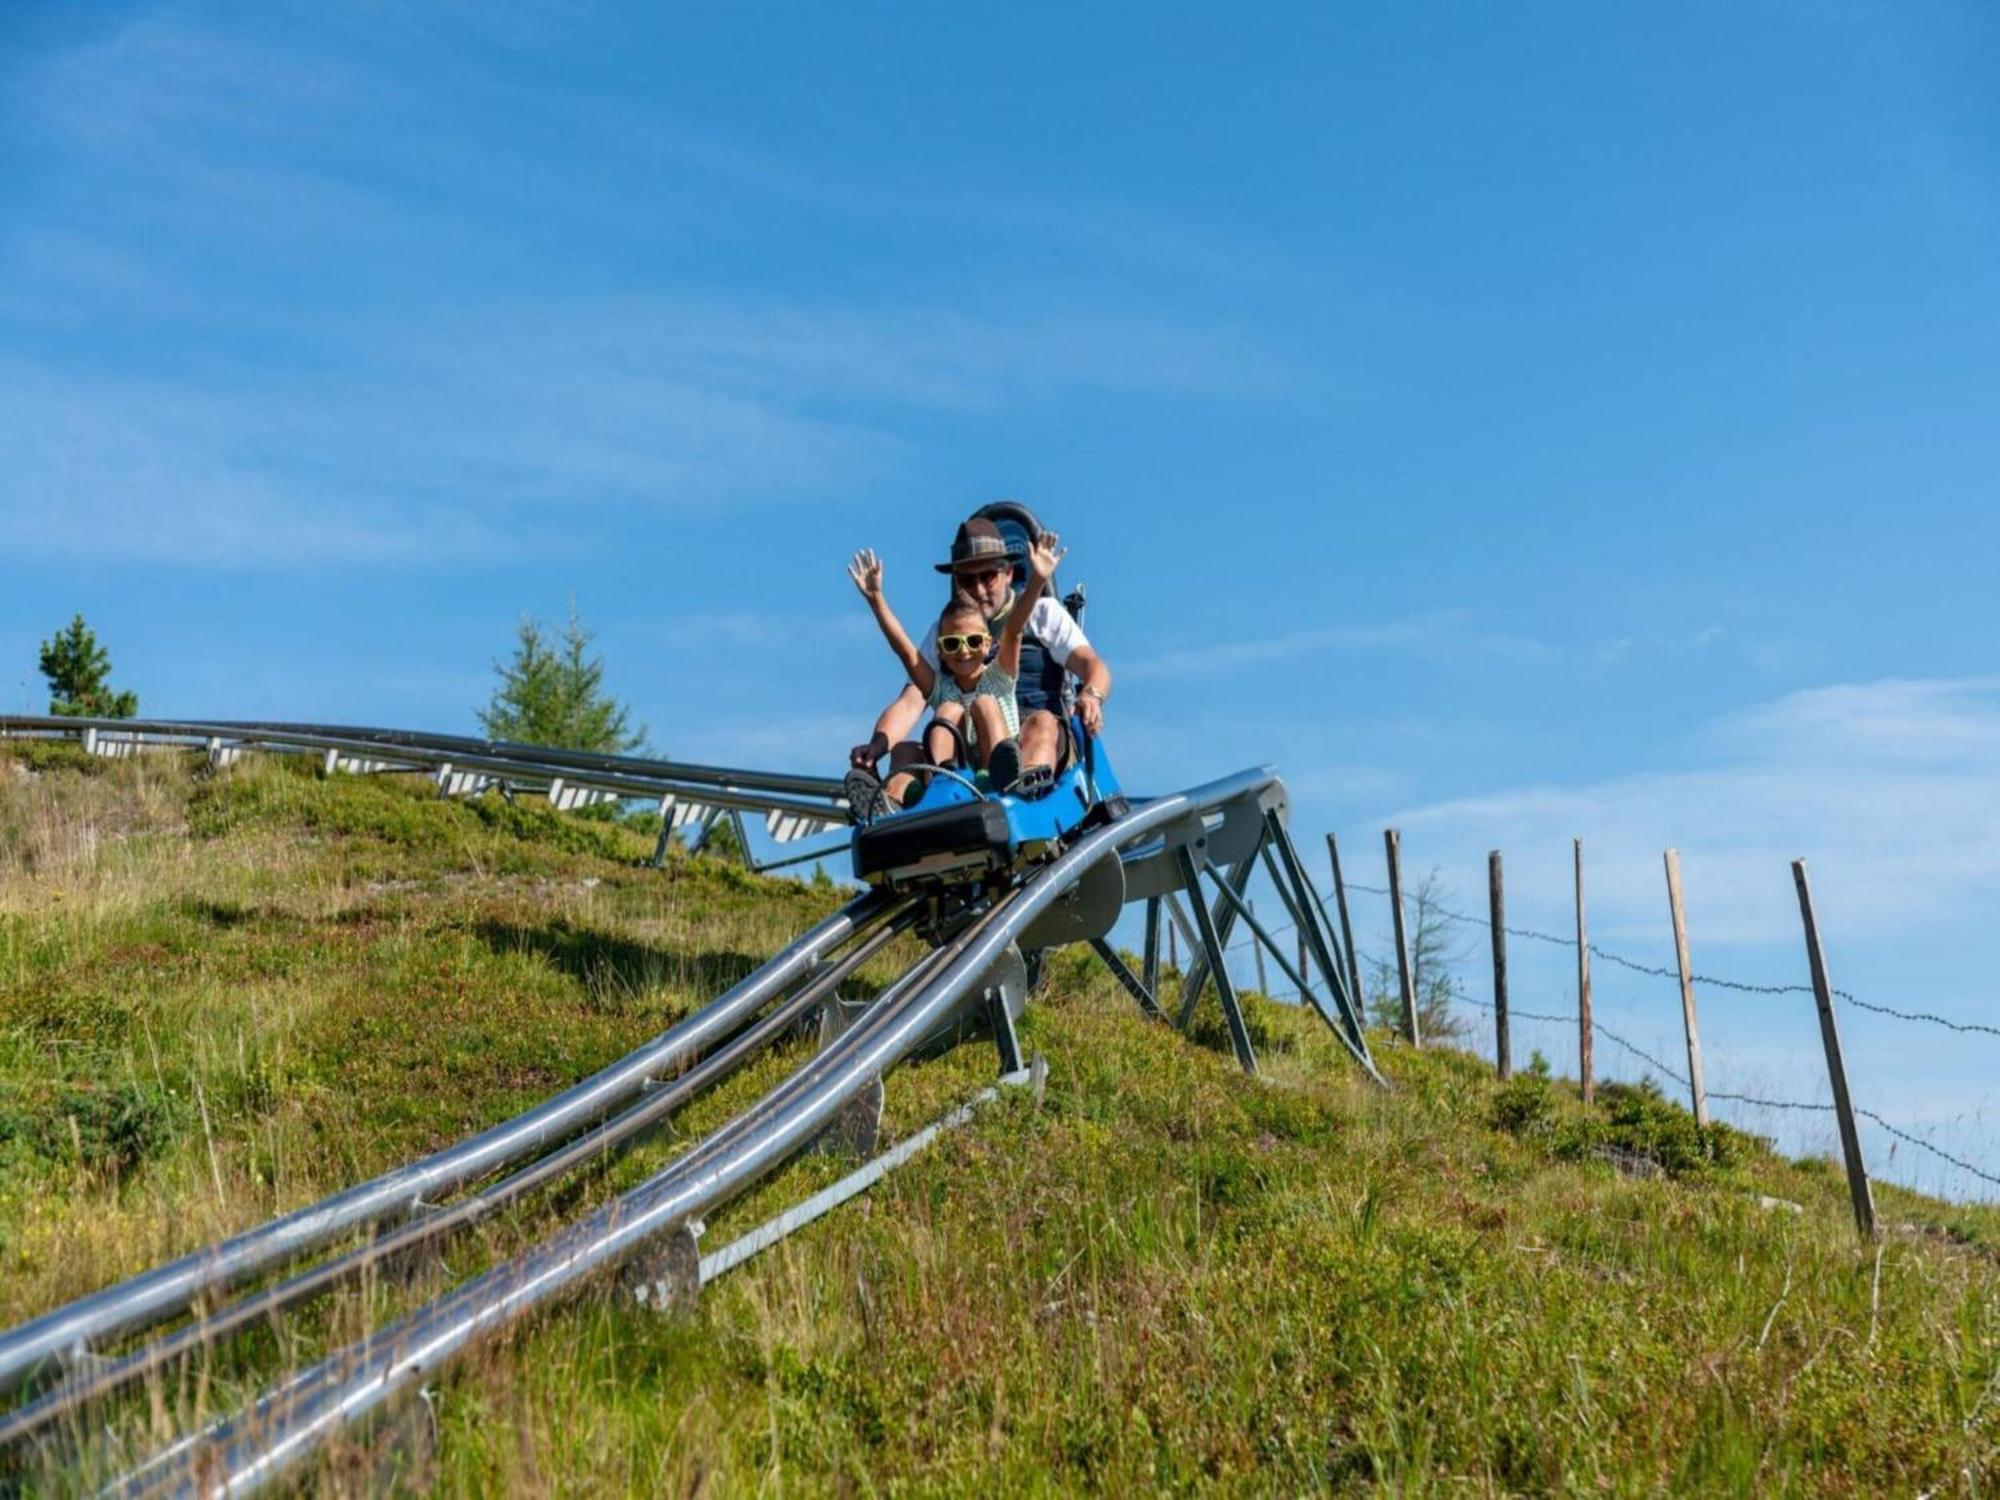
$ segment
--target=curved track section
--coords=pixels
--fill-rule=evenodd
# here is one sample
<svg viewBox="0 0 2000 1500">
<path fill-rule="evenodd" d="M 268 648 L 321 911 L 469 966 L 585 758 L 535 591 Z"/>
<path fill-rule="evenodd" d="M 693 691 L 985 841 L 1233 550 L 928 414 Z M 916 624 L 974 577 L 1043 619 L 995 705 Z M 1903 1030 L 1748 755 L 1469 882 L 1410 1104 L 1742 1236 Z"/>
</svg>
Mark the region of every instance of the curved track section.
<svg viewBox="0 0 2000 1500">
<path fill-rule="evenodd" d="M 1137 857 L 1191 859 L 1210 843 L 1210 820 L 1281 789 L 1274 772 L 1263 768 L 1147 803 L 1116 822 L 1086 834 L 1019 888 L 999 896 L 955 937 L 882 995 L 851 1028 L 749 1110 L 707 1137 L 652 1178 L 542 1243 L 293 1378 L 243 1414 L 185 1442 L 129 1479 L 117 1493 L 132 1495 L 239 1494 L 252 1492 L 288 1473 L 339 1428 L 366 1416 L 452 1360 L 474 1341 L 571 1294 L 593 1275 L 623 1263 L 663 1236 L 691 1234 L 690 1227 L 768 1175 L 830 1126 L 853 1099 L 930 1039 L 986 1002 L 993 975 L 1016 944 L 1093 870 L 1149 839 Z"/>
</svg>

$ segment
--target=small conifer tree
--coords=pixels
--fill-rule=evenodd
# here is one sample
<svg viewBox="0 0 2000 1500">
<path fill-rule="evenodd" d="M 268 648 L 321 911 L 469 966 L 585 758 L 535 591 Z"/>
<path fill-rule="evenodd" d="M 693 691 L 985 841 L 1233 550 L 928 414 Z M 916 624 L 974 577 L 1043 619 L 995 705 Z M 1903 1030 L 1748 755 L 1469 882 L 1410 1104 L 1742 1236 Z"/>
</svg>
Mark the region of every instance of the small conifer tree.
<svg viewBox="0 0 2000 1500">
<path fill-rule="evenodd" d="M 1438 871 L 1432 870 L 1408 894 L 1410 917 L 1408 940 L 1419 1036 L 1426 1040 L 1452 1038 L 1467 1033 L 1467 1021 L 1452 1008 L 1459 991 L 1454 969 L 1468 957 L 1465 945 L 1454 939 L 1446 911 L 1450 895 Z M 1403 1024 L 1399 976 L 1393 961 L 1373 958 L 1366 1006 L 1373 1025 L 1400 1032 Z"/>
<path fill-rule="evenodd" d="M 77 717 L 128 718 L 135 716 L 139 700 L 133 691 L 114 691 L 108 683 L 111 667 L 108 651 L 100 644 L 80 613 L 75 615 L 68 626 L 40 644 L 39 669 L 49 682 L 51 694 L 49 710 L 52 715 Z"/>
<path fill-rule="evenodd" d="M 501 680 L 487 708 L 477 714 L 488 738 L 550 747 L 622 754 L 644 745 L 645 728 L 631 729 L 628 709 L 603 691 L 603 659 L 590 653 L 591 633 L 582 625 L 572 599 L 569 620 L 559 640 L 551 640 L 539 621 L 523 616 L 512 661 L 494 664 Z"/>
</svg>

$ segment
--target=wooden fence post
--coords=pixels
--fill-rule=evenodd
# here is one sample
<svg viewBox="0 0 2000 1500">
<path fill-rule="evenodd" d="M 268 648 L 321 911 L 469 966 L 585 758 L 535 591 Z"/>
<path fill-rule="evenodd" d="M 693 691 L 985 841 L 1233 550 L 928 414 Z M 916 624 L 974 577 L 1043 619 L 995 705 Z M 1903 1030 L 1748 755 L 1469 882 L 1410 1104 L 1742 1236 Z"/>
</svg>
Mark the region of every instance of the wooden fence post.
<svg viewBox="0 0 2000 1500">
<path fill-rule="evenodd" d="M 1874 1239 L 1876 1231 L 1872 1192 L 1865 1168 L 1832 1005 L 1832 994 L 1813 905 L 1804 859 L 1791 863 L 1801 910 L 1812 981 L 1857 1228 L 1865 1241 Z"/>
<path fill-rule="evenodd" d="M 1581 840 L 1579 836 L 1573 840 L 1575 897 L 1576 940 L 1578 960 L 1579 1054 L 1581 1098 L 1586 1107 L 1594 1103 L 1592 998 L 1591 993 L 1590 960 L 1585 905 Z"/>
<path fill-rule="evenodd" d="M 1362 995 L 1355 936 L 1349 913 L 1348 903 L 1335 836 L 1329 831 L 1327 841 L 1338 913 L 1340 919 L 1345 962 L 1348 973 L 1350 996 L 1356 1014 L 1365 1025 L 1365 1003 Z"/>
<path fill-rule="evenodd" d="M 1697 1125 L 1706 1129 L 1710 1122 L 1705 1087 L 1695 999 L 1692 984 L 1690 949 L 1687 934 L 1678 854 L 1675 848 L 1665 850 L 1664 860 L 1674 934 L 1683 1013 L 1693 1110 Z"/>
<path fill-rule="evenodd" d="M 1511 1077 L 1511 1067 L 1502 860 L 1500 850 L 1489 852 L 1489 886 L 1497 1077 L 1503 1081 Z"/>
<path fill-rule="evenodd" d="M 1385 829 L 1384 834 L 1392 910 L 1400 995 L 1405 1037 L 1413 1047 L 1420 1047 L 1421 1043 L 1406 935 L 1400 860 L 1400 835 L 1397 829 Z"/>
</svg>

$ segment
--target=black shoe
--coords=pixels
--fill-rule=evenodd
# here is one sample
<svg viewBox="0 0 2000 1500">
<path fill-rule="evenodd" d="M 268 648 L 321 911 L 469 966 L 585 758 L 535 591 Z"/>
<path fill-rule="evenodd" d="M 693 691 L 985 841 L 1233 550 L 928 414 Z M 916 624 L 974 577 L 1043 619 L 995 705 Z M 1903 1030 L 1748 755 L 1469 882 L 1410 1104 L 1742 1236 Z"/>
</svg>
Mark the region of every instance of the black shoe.
<svg viewBox="0 0 2000 1500">
<path fill-rule="evenodd" d="M 857 767 L 850 770 L 843 780 L 843 792 L 855 821 L 864 827 L 891 810 L 881 780 L 872 769 Z"/>
<path fill-rule="evenodd" d="M 1021 775 L 1020 747 L 1015 739 L 1009 738 L 995 745 L 989 758 L 987 768 L 989 785 L 1004 793 L 1009 791 Z"/>
</svg>

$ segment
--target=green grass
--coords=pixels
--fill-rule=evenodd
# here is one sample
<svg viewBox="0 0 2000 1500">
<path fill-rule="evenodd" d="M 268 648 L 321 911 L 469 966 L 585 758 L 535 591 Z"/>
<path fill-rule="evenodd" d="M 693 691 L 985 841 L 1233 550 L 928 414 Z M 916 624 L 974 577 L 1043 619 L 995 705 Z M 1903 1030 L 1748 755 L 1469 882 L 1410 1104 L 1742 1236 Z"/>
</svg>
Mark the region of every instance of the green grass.
<svg viewBox="0 0 2000 1500">
<path fill-rule="evenodd" d="M 1502 1087 L 1469 1055 L 1380 1045 L 1389 1094 L 1363 1083 L 1313 1017 L 1251 997 L 1264 1076 L 1235 1070 L 1211 1010 L 1191 1040 L 1145 1022 L 1091 959 L 1063 954 L 1027 1016 L 1023 1039 L 1050 1063 L 1043 1098 L 1012 1092 L 875 1190 L 708 1289 L 691 1313 L 647 1315 L 602 1288 L 485 1346 L 437 1383 L 437 1448 L 413 1463 L 396 1444 L 411 1416 L 343 1441 L 308 1482 L 326 1494 L 429 1487 L 440 1493 L 1360 1491 L 1479 1493 L 1994 1493 L 2000 1475 L 2000 1214 L 1882 1188 L 1880 1250 L 1856 1242 L 1839 1172 L 1791 1162 L 1646 1090 L 1607 1088 L 1589 1113 L 1564 1081 L 1529 1073 Z M 821 916 L 838 895 L 692 858 L 644 869 L 651 841 L 630 829 L 489 798 L 457 805 L 399 778 L 319 780 L 297 763 L 251 763 L 209 779 L 161 756 L 116 765 L 0 751 L 0 1324 L 8 1324 L 512 1114 L 653 1036 Z M 130 1453 L 625 1188 L 797 1065 L 802 1044 L 758 1062 L 610 1168 L 525 1203 L 444 1249 L 444 1262 L 331 1299 L 110 1411 L 116 1443 L 29 1473 L 29 1487 L 81 1488 L 118 1452 Z M 991 1048 L 971 1044 L 890 1078 L 890 1135 L 934 1117 L 991 1077 Z M 808 1157 L 709 1224 L 714 1247 L 849 1165 Z"/>
</svg>

